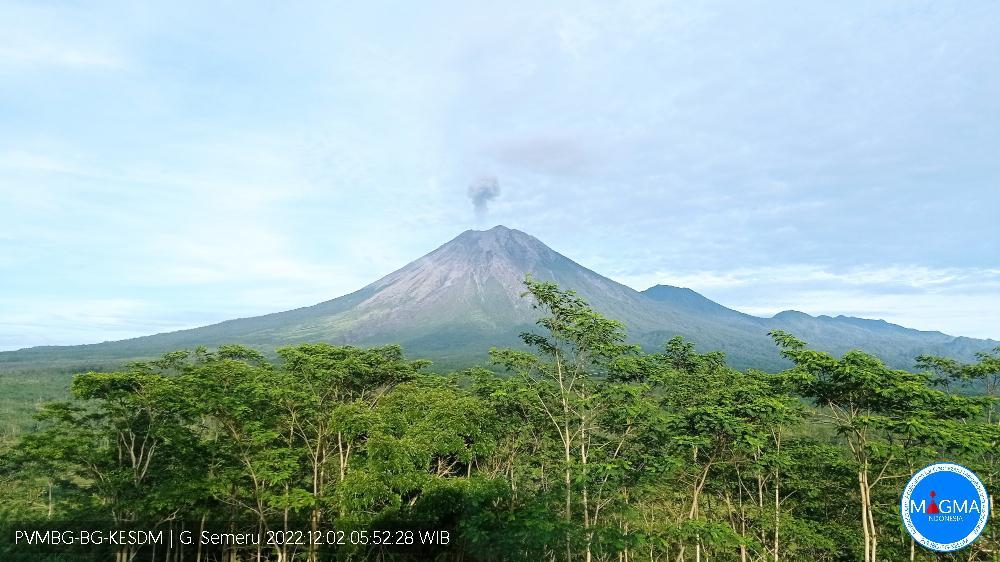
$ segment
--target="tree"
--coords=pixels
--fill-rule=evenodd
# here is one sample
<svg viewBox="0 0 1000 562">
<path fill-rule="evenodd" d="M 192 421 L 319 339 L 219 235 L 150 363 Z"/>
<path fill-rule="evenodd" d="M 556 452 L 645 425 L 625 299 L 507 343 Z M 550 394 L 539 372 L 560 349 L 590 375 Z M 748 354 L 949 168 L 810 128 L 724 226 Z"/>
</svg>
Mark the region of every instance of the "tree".
<svg viewBox="0 0 1000 562">
<path fill-rule="evenodd" d="M 935 381 L 948 391 L 957 389 L 966 394 L 985 396 L 987 402 L 984 417 L 985 423 L 993 427 L 993 445 L 978 451 L 973 451 L 966 455 L 963 464 L 973 468 L 983 478 L 988 490 L 992 490 L 1000 481 L 1000 454 L 997 453 L 999 443 L 997 436 L 1000 431 L 1000 418 L 997 414 L 997 402 L 1000 397 L 1000 346 L 991 351 L 976 353 L 977 363 L 966 364 L 949 358 L 927 355 L 922 355 L 917 358 L 917 367 L 929 370 L 935 375 Z M 996 518 L 992 518 L 980 539 L 970 549 L 986 552 L 995 552 L 1000 548 Z M 976 420 L 968 420 L 974 424 Z"/>
<path fill-rule="evenodd" d="M 591 309 L 586 302 L 571 291 L 563 290 L 552 283 L 539 282 L 528 277 L 525 281 L 527 292 L 535 301 L 534 307 L 545 312 L 537 324 L 546 330 L 544 334 L 524 333 L 520 337 L 534 352 L 494 349 L 490 351 L 492 362 L 521 377 L 521 390 L 542 413 L 561 444 L 564 498 L 562 515 L 567 526 L 578 518 L 581 524 L 584 558 L 588 562 L 592 559 L 596 528 L 601 522 L 601 512 L 607 504 L 607 481 L 610 477 L 607 466 L 602 467 L 604 474 L 595 473 L 594 462 L 599 460 L 603 465 L 617 461 L 627 441 L 635 431 L 630 419 L 620 420 L 608 415 L 613 406 L 605 382 L 618 361 L 638 353 L 638 347 L 625 344 L 625 332 L 621 323 L 605 318 Z M 572 559 L 573 536 L 566 536 L 566 559 Z"/>
<path fill-rule="evenodd" d="M 111 373 L 88 373 L 74 377 L 71 390 L 76 401 L 50 404 L 44 407 L 37 418 L 47 425 L 42 431 L 25 437 L 19 448 L 19 455 L 40 470 L 50 472 L 51 477 L 70 487 L 80 510 L 106 514 L 118 527 L 141 522 L 158 524 L 175 518 L 188 505 L 191 475 L 197 473 L 197 464 L 185 462 L 197 447 L 195 436 L 184 423 L 185 404 L 182 391 L 174 379 L 155 370 L 181 361 L 185 354 L 166 356 L 159 364 L 135 363 L 123 371 Z M 116 552 L 116 560 L 129 560 L 135 554 L 132 548 L 123 545 Z"/>
<path fill-rule="evenodd" d="M 725 519 L 716 514 L 713 522 L 702 510 L 704 491 L 713 484 L 710 476 L 715 471 L 734 471 L 737 476 L 749 468 L 757 484 L 758 509 L 764 510 L 763 490 L 766 482 L 770 484 L 774 499 L 771 537 L 760 536 L 758 544 L 770 543 L 774 559 L 778 557 L 780 534 L 780 456 L 783 428 L 797 422 L 801 415 L 801 408 L 787 393 L 785 379 L 756 371 L 741 372 L 728 367 L 721 352 L 698 354 L 691 343 L 677 336 L 666 343 L 663 353 L 649 356 L 654 366 L 652 378 L 653 386 L 660 391 L 658 399 L 662 422 L 659 429 L 665 436 L 665 453 L 678 459 L 677 468 L 670 476 L 687 482 L 688 490 L 685 508 L 676 520 L 676 533 L 680 539 L 677 560 L 684 560 L 689 542 L 694 543 L 695 559 L 700 561 L 707 540 L 722 548 L 739 544 L 741 558 L 746 558 L 746 528 L 747 514 L 742 501 L 743 489 L 728 486 L 725 480 L 714 490 L 726 506 Z"/>
<path fill-rule="evenodd" d="M 983 399 L 949 394 L 934 388 L 929 376 L 889 368 L 876 358 L 861 351 L 850 351 L 839 360 L 827 353 L 807 349 L 806 344 L 788 333 L 777 331 L 770 333 L 785 357 L 795 363 L 789 373 L 795 380 L 801 394 L 816 403 L 816 417 L 832 426 L 843 437 L 856 465 L 858 500 L 862 532 L 863 557 L 866 562 L 876 561 L 880 534 L 876 518 L 875 489 L 883 482 L 905 478 L 913 465 L 905 461 L 917 447 L 927 447 L 938 453 L 951 452 L 965 453 L 991 447 L 991 437 L 978 426 L 964 422 L 980 413 L 987 402 Z"/>
<path fill-rule="evenodd" d="M 365 349 L 348 346 L 336 346 L 319 343 L 278 349 L 282 362 L 275 400 L 284 407 L 288 430 L 305 452 L 309 469 L 311 514 L 310 518 L 312 531 L 318 531 L 326 509 L 332 507 L 330 489 L 347 477 L 352 456 L 368 432 L 372 422 L 371 413 L 390 390 L 400 383 L 411 380 L 429 361 L 405 361 L 400 346 L 389 346 Z M 316 550 L 310 546 L 310 560 L 316 560 Z"/>
<path fill-rule="evenodd" d="M 253 517 L 260 533 L 270 530 L 270 521 L 282 513 L 286 522 L 289 509 L 295 505 L 295 480 L 299 472 L 299 453 L 289 438 L 289 432 L 276 396 L 280 391 L 278 374 L 260 353 L 241 346 L 223 346 L 215 353 L 197 352 L 197 362 L 183 366 L 178 382 L 189 402 L 188 423 L 196 432 L 206 451 L 205 460 L 207 468 L 202 478 L 204 489 L 201 495 L 210 497 L 222 505 L 228 520 L 241 520 L 248 515 Z M 201 506 L 202 521 L 217 506 Z M 278 548 L 279 560 L 288 557 L 283 548 Z"/>
<path fill-rule="evenodd" d="M 976 352 L 977 363 L 965 364 L 950 358 L 928 355 L 921 355 L 917 357 L 917 367 L 934 372 L 937 376 L 936 382 L 947 387 L 954 383 L 964 386 L 974 391 L 981 391 L 990 399 L 989 406 L 986 411 L 986 417 L 987 423 L 1000 422 L 1000 418 L 995 411 L 997 399 L 1000 392 L 1000 345 L 989 352 Z"/>
</svg>

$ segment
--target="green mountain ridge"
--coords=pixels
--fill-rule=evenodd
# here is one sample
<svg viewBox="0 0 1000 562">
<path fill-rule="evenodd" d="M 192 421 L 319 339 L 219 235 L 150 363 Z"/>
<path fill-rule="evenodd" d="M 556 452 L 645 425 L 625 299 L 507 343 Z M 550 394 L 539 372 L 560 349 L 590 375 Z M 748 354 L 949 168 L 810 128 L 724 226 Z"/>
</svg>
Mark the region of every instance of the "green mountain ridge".
<svg viewBox="0 0 1000 562">
<path fill-rule="evenodd" d="M 537 239 L 518 230 L 498 226 L 485 231 L 470 230 L 402 268 L 353 293 L 307 307 L 255 317 L 235 319 L 203 327 L 112 342 L 74 346 L 47 346 L 0 353 L 0 371 L 51 365 L 70 367 L 89 364 L 100 365 L 132 358 L 149 357 L 175 349 L 241 343 L 269 351 L 282 345 L 311 341 L 361 345 L 400 343 L 410 356 L 431 358 L 441 368 L 455 368 L 483 361 L 490 346 L 517 345 L 519 332 L 531 329 L 537 316 L 529 301 L 521 296 L 525 274 L 573 289 L 605 315 L 624 322 L 634 341 L 652 349 L 678 334 L 695 342 L 700 350 L 724 350 L 733 366 L 775 369 L 785 365 L 767 334 L 772 329 L 788 330 L 818 348 L 839 354 L 857 347 L 876 354 L 895 367 L 912 367 L 914 356 L 927 352 L 967 360 L 976 352 L 994 348 L 999 342 L 914 330 L 881 321 L 847 317 L 814 316 L 789 310 L 766 319 L 732 310 L 686 288 L 658 285 L 640 292 L 602 276 L 556 252 Z"/>
</svg>

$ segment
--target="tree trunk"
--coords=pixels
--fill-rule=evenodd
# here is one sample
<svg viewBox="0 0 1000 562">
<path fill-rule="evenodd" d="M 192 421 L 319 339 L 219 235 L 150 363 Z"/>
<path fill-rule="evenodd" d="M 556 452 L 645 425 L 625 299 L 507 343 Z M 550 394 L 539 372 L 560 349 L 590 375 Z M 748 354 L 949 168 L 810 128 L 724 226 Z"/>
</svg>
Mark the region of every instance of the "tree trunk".
<svg viewBox="0 0 1000 562">
<path fill-rule="evenodd" d="M 588 493 L 587 476 L 587 438 L 585 433 L 586 423 L 584 419 L 581 423 L 580 439 L 581 443 L 580 448 L 583 482 L 581 499 L 582 498 L 584 521 L 584 526 L 586 537 L 585 558 L 585 562 L 592 562 L 592 543 L 593 533 L 590 528 L 591 526 L 591 518 Z"/>
<path fill-rule="evenodd" d="M 777 459 L 775 460 L 774 477 L 774 521 L 773 544 L 773 562 L 779 562 L 779 539 L 780 517 L 780 477 Z M 780 449 L 781 443 L 780 434 L 775 433 L 776 455 L 780 455 Z"/>
<path fill-rule="evenodd" d="M 858 475 L 860 504 L 861 510 L 861 519 L 863 532 L 864 562 L 872 562 L 870 548 L 870 537 L 868 525 L 867 504 L 865 493 L 863 472 L 859 471 Z"/>
<path fill-rule="evenodd" d="M 865 475 L 866 500 L 868 504 L 867 513 L 868 513 L 870 534 L 871 546 L 871 556 L 872 562 L 877 562 L 877 545 L 878 539 L 877 534 L 877 530 L 874 519 L 874 515 L 872 507 L 871 492 L 871 485 L 870 487 L 867 471 Z"/>
<path fill-rule="evenodd" d="M 202 562 L 202 550 L 201 535 L 204 530 L 205 523 L 207 514 L 203 513 L 200 524 L 199 529 L 198 541 L 196 555 L 196 562 Z"/>
<path fill-rule="evenodd" d="M 877 562 L 877 556 L 876 551 L 877 547 L 877 538 L 870 493 L 871 491 L 868 479 L 867 469 L 863 468 L 858 474 L 863 533 L 865 562 Z"/>
<path fill-rule="evenodd" d="M 322 445 L 322 441 L 317 441 L 316 448 L 312 453 L 313 457 L 313 480 L 312 484 L 313 492 L 313 497 L 315 504 L 311 512 L 310 521 L 310 527 L 314 537 L 318 531 L 321 515 L 319 506 L 320 496 L 321 477 L 320 473 L 321 455 L 320 449 Z M 317 562 L 317 555 L 316 548 L 312 540 L 308 545 L 308 558 L 309 562 Z"/>
</svg>

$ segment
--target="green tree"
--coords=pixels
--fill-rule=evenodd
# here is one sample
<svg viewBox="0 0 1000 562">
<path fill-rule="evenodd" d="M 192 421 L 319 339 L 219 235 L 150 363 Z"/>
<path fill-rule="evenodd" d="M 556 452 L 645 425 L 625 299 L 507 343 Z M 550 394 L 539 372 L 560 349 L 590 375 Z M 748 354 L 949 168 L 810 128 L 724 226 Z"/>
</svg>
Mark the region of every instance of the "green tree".
<svg viewBox="0 0 1000 562">
<path fill-rule="evenodd" d="M 673 519 L 673 535 L 678 543 L 677 560 L 683 560 L 692 545 L 695 559 L 700 560 L 708 545 L 719 549 L 738 548 L 742 559 L 747 559 L 747 544 L 769 545 L 775 560 L 780 552 L 781 477 L 782 468 L 780 455 L 784 428 L 797 422 L 801 416 L 801 406 L 787 394 L 785 379 L 757 371 L 742 372 L 728 367 L 721 353 L 696 354 L 693 344 L 677 337 L 667 342 L 663 352 L 649 356 L 654 366 L 651 382 L 658 392 L 658 406 L 662 414 L 659 429 L 663 434 L 663 456 L 674 457 L 674 468 L 665 475 L 671 480 L 685 482 L 688 489 L 684 503 Z M 747 524 L 750 518 L 742 499 L 744 491 L 738 477 L 746 472 L 757 483 L 758 511 L 765 511 L 764 489 L 769 486 L 774 501 L 771 511 L 770 536 L 748 537 Z M 709 490 L 722 502 L 706 501 L 705 490 Z M 705 513 L 705 503 L 716 506 L 713 512 Z M 738 478 L 721 478 L 729 474 Z"/>
<path fill-rule="evenodd" d="M 505 349 L 491 349 L 492 361 L 518 376 L 522 384 L 519 388 L 544 415 L 549 429 L 555 433 L 562 450 L 563 500 L 562 515 L 567 526 L 578 520 L 582 526 L 582 547 L 585 561 L 592 560 L 597 527 L 602 521 L 602 512 L 607 505 L 608 481 L 628 439 L 633 435 L 634 427 L 628 417 L 623 420 L 610 413 L 621 396 L 607 388 L 605 383 L 617 363 L 624 358 L 638 354 L 638 347 L 625 343 L 625 332 L 621 323 L 605 318 L 591 309 L 586 302 L 571 291 L 561 289 L 552 283 L 538 282 L 529 277 L 525 281 L 527 293 L 544 315 L 538 322 L 545 334 L 525 333 L 520 337 L 534 352 Z M 566 542 L 566 559 L 572 559 L 573 538 L 568 536 Z"/>
<path fill-rule="evenodd" d="M 976 417 L 986 404 L 985 399 L 950 394 L 934 388 L 930 376 L 887 368 L 879 359 L 860 351 L 852 351 L 837 359 L 825 352 L 807 349 L 805 343 L 784 332 L 776 331 L 771 334 L 785 356 L 795 364 L 788 374 L 795 378 L 800 394 L 816 403 L 816 418 L 829 424 L 843 437 L 856 466 L 858 501 L 861 522 L 863 557 L 866 562 L 877 561 L 880 531 L 876 515 L 876 488 L 888 481 L 897 481 L 911 473 L 913 451 L 960 454 L 984 450 L 992 445 L 991 436 L 979 426 L 965 422 Z"/>
<path fill-rule="evenodd" d="M 389 391 L 400 383 L 410 380 L 430 362 L 405 360 L 399 345 L 366 349 L 349 346 L 335 346 L 323 343 L 302 345 L 279 349 L 278 353 L 282 361 L 275 399 L 284 407 L 288 429 L 305 452 L 309 475 L 310 519 L 313 532 L 318 530 L 326 510 L 333 507 L 331 490 L 347 477 L 352 457 L 368 434 L 372 421 L 372 413 Z M 316 549 L 310 549 L 310 560 L 316 560 Z M 338 509 L 336 515 L 343 516 L 344 512 Z"/>
<path fill-rule="evenodd" d="M 71 390 L 76 402 L 48 404 L 37 416 L 45 425 L 44 429 L 23 438 L 18 455 L 35 465 L 35 470 L 47 471 L 68 487 L 79 512 L 103 513 L 119 526 L 141 521 L 158 523 L 173 519 L 183 512 L 191 500 L 190 480 L 199 467 L 186 462 L 197 448 L 197 440 L 185 423 L 183 393 L 173 378 L 156 371 L 182 360 L 185 353 L 166 357 L 157 364 L 136 363 L 124 371 L 112 373 L 90 373 L 74 377 Z M 116 552 L 117 560 L 129 560 L 134 554 L 130 547 L 122 546 Z"/>
</svg>

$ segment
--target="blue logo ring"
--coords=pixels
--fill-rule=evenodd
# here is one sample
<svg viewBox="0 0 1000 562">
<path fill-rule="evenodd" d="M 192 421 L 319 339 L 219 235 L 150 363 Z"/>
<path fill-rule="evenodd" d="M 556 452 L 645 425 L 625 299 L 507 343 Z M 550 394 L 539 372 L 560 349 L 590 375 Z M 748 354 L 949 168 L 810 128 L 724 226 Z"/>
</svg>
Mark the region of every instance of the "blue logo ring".
<svg viewBox="0 0 1000 562">
<path fill-rule="evenodd" d="M 977 539 L 984 530 L 989 518 L 990 498 L 984 485 L 975 473 L 967 468 L 954 463 L 935 463 L 922 469 L 912 476 L 904 489 L 900 502 L 900 510 L 904 526 L 915 542 L 930 550 L 941 552 L 950 552 L 966 547 Z"/>
</svg>

